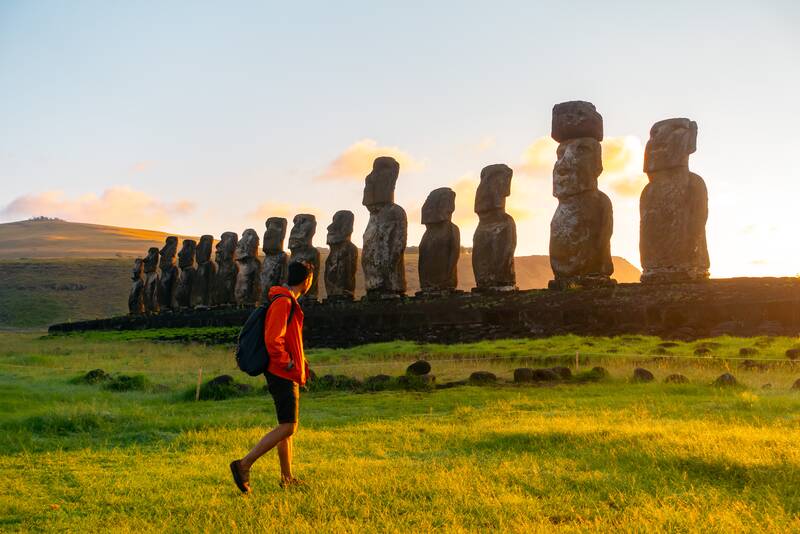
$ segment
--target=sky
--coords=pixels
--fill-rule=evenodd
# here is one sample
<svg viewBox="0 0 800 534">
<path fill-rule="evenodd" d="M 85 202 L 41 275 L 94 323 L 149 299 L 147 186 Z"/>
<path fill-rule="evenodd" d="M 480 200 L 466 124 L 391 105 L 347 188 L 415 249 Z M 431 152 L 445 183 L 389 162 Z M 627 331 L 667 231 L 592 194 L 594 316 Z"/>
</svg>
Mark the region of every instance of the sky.
<svg viewBox="0 0 800 534">
<path fill-rule="evenodd" d="M 791 1 L 551 2 L 374 2 L 4 1 L 0 12 L 0 223 L 42 216 L 195 235 L 263 228 L 266 217 L 313 213 L 318 217 L 315 245 L 324 246 L 326 229 L 335 210 L 348 209 L 355 213 L 354 241 L 359 247 L 369 212 L 360 204 L 364 180 L 376 155 L 392 155 L 402 164 L 395 199 L 408 213 L 410 246 L 421 238 L 420 208 L 430 190 L 448 185 L 458 193 L 454 221 L 461 227 L 462 245 L 469 245 L 478 219 L 471 209 L 481 168 L 501 162 L 515 169 L 508 209 L 517 221 L 518 254 L 547 254 L 550 220 L 557 205 L 551 183 L 556 144 L 549 138 L 552 105 L 569 100 L 589 100 L 604 117 L 604 172 L 598 181 L 615 206 L 612 252 L 638 265 L 639 195 L 648 178 L 641 173 L 643 149 L 654 121 L 685 116 L 699 123 L 697 151 L 690 159 L 690 169 L 705 179 L 709 193 L 708 243 L 713 277 L 800 274 L 797 203 L 800 181 L 796 154 L 800 147 L 800 4 Z"/>
</svg>

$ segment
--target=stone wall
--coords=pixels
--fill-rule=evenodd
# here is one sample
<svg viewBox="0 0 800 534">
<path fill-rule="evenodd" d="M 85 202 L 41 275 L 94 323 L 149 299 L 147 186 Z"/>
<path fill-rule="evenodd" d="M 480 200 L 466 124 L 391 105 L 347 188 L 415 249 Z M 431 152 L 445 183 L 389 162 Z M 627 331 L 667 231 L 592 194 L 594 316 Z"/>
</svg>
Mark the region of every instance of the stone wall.
<svg viewBox="0 0 800 534">
<path fill-rule="evenodd" d="M 364 343 L 402 339 L 426 342 L 451 343 L 510 337 L 538 337 L 569 333 L 589 335 L 648 334 L 685 339 L 692 339 L 725 334 L 746 336 L 759 335 L 798 335 L 800 331 L 800 278 L 734 278 L 675 284 L 622 284 L 612 287 L 565 291 L 534 290 L 484 294 L 465 293 L 436 299 L 406 298 L 396 300 L 347 302 L 314 304 L 306 308 L 305 338 L 307 347 L 346 347 Z M 251 308 L 228 308 L 129 316 L 90 321 L 57 324 L 50 327 L 50 333 L 104 329 L 131 329 L 243 325 Z"/>
</svg>

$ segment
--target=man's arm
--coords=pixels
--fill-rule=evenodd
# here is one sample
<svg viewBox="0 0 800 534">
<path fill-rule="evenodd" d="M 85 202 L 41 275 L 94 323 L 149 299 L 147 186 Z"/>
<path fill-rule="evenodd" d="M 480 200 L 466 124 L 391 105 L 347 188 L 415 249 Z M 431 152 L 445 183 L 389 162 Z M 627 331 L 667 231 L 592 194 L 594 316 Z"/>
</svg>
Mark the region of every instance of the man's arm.
<svg viewBox="0 0 800 534">
<path fill-rule="evenodd" d="M 292 361 L 291 356 L 285 349 L 285 338 L 287 323 L 292 304 L 289 298 L 283 297 L 278 297 L 270 305 L 265 324 L 265 342 L 270 359 L 287 364 Z"/>
</svg>

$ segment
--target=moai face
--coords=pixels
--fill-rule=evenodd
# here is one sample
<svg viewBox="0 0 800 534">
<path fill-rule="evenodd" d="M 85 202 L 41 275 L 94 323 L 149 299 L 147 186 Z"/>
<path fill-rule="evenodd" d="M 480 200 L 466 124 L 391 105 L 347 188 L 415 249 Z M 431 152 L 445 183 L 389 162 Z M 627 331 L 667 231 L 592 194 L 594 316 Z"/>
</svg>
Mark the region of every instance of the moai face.
<svg viewBox="0 0 800 534">
<path fill-rule="evenodd" d="M 591 137 L 601 142 L 603 138 L 603 123 L 602 118 L 593 104 L 583 101 L 571 101 L 554 105 L 552 113 L 551 137 L 560 143 L 573 138 Z"/>
<path fill-rule="evenodd" d="M 266 220 L 265 224 L 266 230 L 264 236 L 263 251 L 268 254 L 271 253 L 275 253 L 283 251 L 283 243 L 285 238 L 287 226 L 287 219 L 280 217 L 271 217 Z"/>
<path fill-rule="evenodd" d="M 335 213 L 333 217 L 332 222 L 327 228 L 327 244 L 331 245 L 344 242 L 350 240 L 353 231 L 354 215 L 350 210 L 340 210 Z"/>
<path fill-rule="evenodd" d="M 570 140 L 560 144 L 557 150 L 558 158 L 553 171 L 553 197 L 564 198 L 584 192 L 597 189 L 597 178 L 602 173 L 601 147 L 599 142 L 592 138 L 585 137 Z"/>
<path fill-rule="evenodd" d="M 182 247 L 178 254 L 178 266 L 183 269 L 191 267 L 194 265 L 196 248 L 196 241 L 189 239 L 184 239 L 182 245 Z"/>
<path fill-rule="evenodd" d="M 144 272 L 150 273 L 155 272 L 159 262 L 159 249 L 156 247 L 152 247 L 148 249 L 148 253 L 143 262 Z"/>
<path fill-rule="evenodd" d="M 293 220 L 293 227 L 290 233 L 288 246 L 292 250 L 300 248 L 313 247 L 312 242 L 316 229 L 316 220 L 314 215 L 308 214 L 297 214 Z"/>
<path fill-rule="evenodd" d="M 650 138 L 645 148 L 644 165 L 644 172 L 648 173 L 663 170 L 680 167 L 688 168 L 689 155 L 696 151 L 697 127 L 696 122 L 683 118 L 674 118 L 660 121 L 654 124 L 650 131 Z"/>
<path fill-rule="evenodd" d="M 246 229 L 243 233 L 236 247 L 236 260 L 249 258 L 258 256 L 258 250 L 260 238 L 254 229 Z"/>
<path fill-rule="evenodd" d="M 209 235 L 202 235 L 196 249 L 196 259 L 198 264 L 205 263 L 210 261 L 211 251 L 213 243 L 213 236 Z"/>
<path fill-rule="evenodd" d="M 215 259 L 218 264 L 224 264 L 233 261 L 238 242 L 238 235 L 234 232 L 224 232 L 221 237 L 215 248 Z"/>
<path fill-rule="evenodd" d="M 504 210 L 506 199 L 510 194 L 510 186 L 513 173 L 512 169 L 504 164 L 496 164 L 485 167 L 482 171 L 480 178 L 480 183 L 477 189 L 475 200 L 474 211 L 479 214 L 497 210 Z"/>
<path fill-rule="evenodd" d="M 168 236 L 164 246 L 160 251 L 160 257 L 159 266 L 161 269 L 171 266 L 175 264 L 175 258 L 177 251 L 178 239 L 174 236 Z"/>
<path fill-rule="evenodd" d="M 370 212 L 376 211 L 385 205 L 394 202 L 394 192 L 396 183 L 399 173 L 399 164 L 393 157 L 379 157 L 374 160 L 372 172 L 366 176 L 362 204 L 368 208 Z"/>
<path fill-rule="evenodd" d="M 455 200 L 456 194 L 452 189 L 445 187 L 433 190 L 428 196 L 421 210 L 421 220 L 422 224 L 431 224 L 450 221 L 455 208 Z"/>
<path fill-rule="evenodd" d="M 140 280 L 144 271 L 144 263 L 142 258 L 135 258 L 131 273 L 131 278 L 133 281 Z"/>
</svg>

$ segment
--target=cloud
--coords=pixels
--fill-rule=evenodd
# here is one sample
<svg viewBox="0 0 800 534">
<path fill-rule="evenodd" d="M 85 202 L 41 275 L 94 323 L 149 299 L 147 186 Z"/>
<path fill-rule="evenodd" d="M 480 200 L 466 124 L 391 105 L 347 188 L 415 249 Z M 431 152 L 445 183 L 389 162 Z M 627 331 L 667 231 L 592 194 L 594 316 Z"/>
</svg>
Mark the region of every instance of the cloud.
<svg viewBox="0 0 800 534">
<path fill-rule="evenodd" d="M 374 159 L 380 156 L 390 156 L 395 158 L 400 164 L 401 173 L 406 172 L 416 172 L 424 169 L 424 164 L 412 157 L 407 153 L 396 147 L 379 146 L 375 140 L 369 139 L 364 139 L 354 143 L 346 149 L 335 159 L 330 163 L 323 173 L 316 178 L 322 180 L 362 180 L 371 170 Z"/>
<path fill-rule="evenodd" d="M 247 214 L 247 220 L 259 221 L 263 225 L 264 221 L 270 217 L 283 217 L 287 219 L 290 227 L 294 216 L 301 213 L 306 213 L 315 215 L 318 225 L 323 224 L 327 225 L 329 223 L 324 220 L 326 213 L 316 207 L 312 207 L 307 205 L 298 205 L 286 203 L 267 202 L 259 205 L 254 210 Z"/>
<path fill-rule="evenodd" d="M 494 136 L 484 136 L 476 146 L 476 150 L 480 153 L 490 149 L 495 146 L 496 140 Z"/>
<path fill-rule="evenodd" d="M 147 160 L 143 160 L 134 163 L 129 170 L 132 173 L 143 173 L 147 172 L 153 168 L 155 164 L 155 162 Z"/>
<path fill-rule="evenodd" d="M 521 161 L 515 170 L 523 174 L 534 175 L 542 175 L 551 176 L 554 165 L 556 161 L 556 152 L 558 145 L 553 139 L 548 136 L 543 136 L 535 140 L 526 148 L 521 157 Z"/>
<path fill-rule="evenodd" d="M 68 197 L 63 191 L 51 190 L 22 196 L 15 199 L 0 211 L 1 216 L 47 216 L 76 221 L 117 226 L 150 227 L 161 227 L 167 225 L 177 216 L 191 215 L 195 208 L 195 204 L 187 200 L 180 200 L 176 202 L 164 202 L 141 191 L 134 190 L 128 186 L 114 186 L 103 191 L 100 195 L 88 193 L 75 198 Z"/>
</svg>

